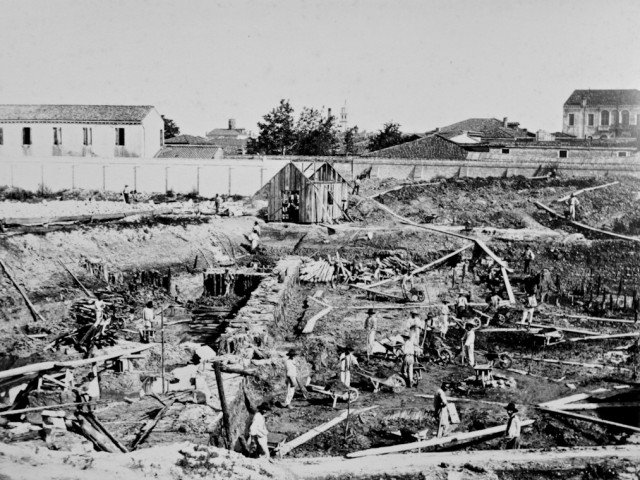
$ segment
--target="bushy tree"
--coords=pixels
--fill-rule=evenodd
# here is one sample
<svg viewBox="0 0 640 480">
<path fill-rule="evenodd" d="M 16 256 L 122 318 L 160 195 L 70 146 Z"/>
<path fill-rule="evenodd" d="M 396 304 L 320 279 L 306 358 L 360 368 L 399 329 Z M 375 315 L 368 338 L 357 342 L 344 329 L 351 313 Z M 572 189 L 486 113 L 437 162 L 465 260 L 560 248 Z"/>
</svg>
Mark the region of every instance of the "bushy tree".
<svg viewBox="0 0 640 480">
<path fill-rule="evenodd" d="M 164 139 L 168 139 L 180 135 L 180 129 L 176 123 L 171 119 L 168 118 L 161 114 L 164 124 Z"/>
<path fill-rule="evenodd" d="M 400 130 L 400 124 L 392 122 L 387 122 L 379 132 L 369 140 L 369 144 L 368 147 L 369 151 L 375 151 L 403 143 L 406 139 Z"/>
<path fill-rule="evenodd" d="M 299 117 L 296 127 L 296 138 L 295 153 L 298 155 L 318 155 L 322 156 L 335 154 L 339 144 L 337 128 L 335 124 L 335 117 L 331 116 L 324 117 L 318 109 L 304 107 Z"/>
<path fill-rule="evenodd" d="M 344 150 L 346 155 L 352 155 L 357 153 L 356 142 L 359 132 L 358 126 L 354 126 L 347 129 L 344 136 Z"/>
<path fill-rule="evenodd" d="M 250 151 L 257 153 L 276 155 L 283 155 L 293 153 L 291 150 L 295 143 L 296 138 L 294 125 L 293 110 L 288 100 L 282 99 L 277 107 L 273 109 L 267 114 L 262 117 L 264 121 L 258 123 L 259 133 L 258 137 L 250 144 Z"/>
</svg>

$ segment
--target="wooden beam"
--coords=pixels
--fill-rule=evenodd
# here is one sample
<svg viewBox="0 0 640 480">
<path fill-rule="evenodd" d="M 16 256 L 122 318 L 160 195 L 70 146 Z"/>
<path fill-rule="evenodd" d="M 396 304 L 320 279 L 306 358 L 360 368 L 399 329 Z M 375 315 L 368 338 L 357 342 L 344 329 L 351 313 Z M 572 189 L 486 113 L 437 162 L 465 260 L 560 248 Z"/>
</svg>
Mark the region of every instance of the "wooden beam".
<svg viewBox="0 0 640 480">
<path fill-rule="evenodd" d="M 347 458 L 355 458 L 367 456 L 401 452 L 411 450 L 434 447 L 461 445 L 474 441 L 482 439 L 487 439 L 504 434 L 507 424 L 476 431 L 460 433 L 445 437 L 431 439 L 392 446 L 375 448 L 350 453 L 346 454 Z M 521 426 L 524 427 L 532 425 L 535 421 L 527 419 L 522 421 Z"/>
<path fill-rule="evenodd" d="M 163 407 L 160 410 L 153 419 L 148 420 L 138 434 L 136 438 L 131 446 L 132 451 L 136 449 L 148 436 L 159 421 L 167 412 L 176 400 L 175 398 L 171 400 Z"/>
<path fill-rule="evenodd" d="M 412 276 L 425 271 L 430 268 L 443 262 L 453 257 L 474 246 L 474 244 L 468 244 L 463 247 L 436 260 L 428 264 L 413 270 L 410 274 Z M 405 275 L 398 275 L 391 278 L 376 282 L 367 286 L 371 288 L 375 287 L 396 281 L 402 279 Z"/>
<path fill-rule="evenodd" d="M 640 242 L 640 238 L 632 237 L 627 236 L 595 228 L 585 224 L 568 219 L 564 216 L 556 212 L 549 207 L 540 203 L 536 201 L 533 203 L 538 207 L 546 211 L 551 214 L 557 218 L 562 219 L 566 221 L 570 224 L 577 228 L 586 230 L 594 232 L 615 238 L 637 242 Z"/>
<path fill-rule="evenodd" d="M 576 362 L 570 361 L 566 361 L 555 359 L 545 359 L 533 357 L 517 357 L 518 359 L 523 360 L 545 363 L 566 365 L 582 367 L 589 368 L 596 368 L 603 369 L 605 368 L 623 371 L 630 371 L 629 369 L 606 365 L 601 364 L 585 363 Z"/>
<path fill-rule="evenodd" d="M 72 277 L 85 293 L 88 297 L 96 298 L 95 294 L 94 294 L 87 289 L 82 283 L 61 260 L 57 259 L 60 264 Z"/>
<path fill-rule="evenodd" d="M 453 397 L 446 396 L 448 401 L 461 402 L 466 402 L 479 403 L 496 406 L 505 407 L 509 404 L 505 403 L 489 401 L 473 398 Z M 435 395 L 427 394 L 416 394 L 413 396 L 429 399 L 433 399 Z"/>
<path fill-rule="evenodd" d="M 318 313 L 312 317 L 307 321 L 302 333 L 307 334 L 312 333 L 314 329 L 316 322 L 323 317 L 333 310 L 333 307 L 329 306 Z"/>
<path fill-rule="evenodd" d="M 586 192 L 604 188 L 615 185 L 619 184 L 619 181 L 609 183 L 593 187 L 577 190 L 573 192 L 574 196 L 576 196 Z M 566 201 L 570 198 L 570 194 L 565 196 L 564 196 L 554 201 L 554 202 L 558 202 L 558 203 Z"/>
<path fill-rule="evenodd" d="M 562 410 L 552 408 L 538 407 L 542 411 L 549 413 L 566 416 L 572 418 L 602 425 L 607 426 L 613 427 L 618 429 L 630 431 L 635 432 L 640 432 L 640 428 L 629 425 L 619 423 L 605 420 L 598 418 L 579 414 Z"/>
<path fill-rule="evenodd" d="M 600 403 L 579 403 L 567 405 L 562 406 L 561 411 L 586 410 L 594 410 L 612 408 L 636 408 L 636 409 L 640 407 L 640 402 L 629 402 L 607 403 L 604 402 Z"/>
<path fill-rule="evenodd" d="M 39 411 L 46 410 L 55 410 L 60 408 L 64 408 L 76 406 L 87 405 L 91 405 L 107 403 L 106 401 L 92 401 L 88 402 L 78 402 L 74 403 L 54 404 L 42 406 L 25 408 L 21 409 L 0 411 L 0 416 L 10 416 L 15 414 L 19 414 Z"/>
<path fill-rule="evenodd" d="M 26 292 L 22 286 L 18 283 L 11 273 L 4 261 L 0 258 L 0 265 L 3 269 L 5 273 L 23 298 L 35 321 L 40 321 L 46 324 L 46 320 L 42 316 L 36 309 L 30 300 Z"/>
<path fill-rule="evenodd" d="M 545 324 L 531 323 L 530 326 L 541 328 L 547 328 L 556 329 L 562 331 L 567 331 L 565 332 L 580 334 L 594 336 L 598 336 L 602 335 L 598 332 L 580 329 L 576 329 L 565 327 L 558 326 L 551 324 Z M 519 324 L 523 324 L 520 321 Z"/>
<path fill-rule="evenodd" d="M 320 425 L 301 435 L 279 447 L 277 451 L 280 456 L 284 456 L 293 449 L 305 443 L 347 419 L 350 411 L 346 410 L 333 419 Z M 350 415 L 356 415 L 378 408 L 378 406 L 373 406 L 353 411 Z"/>
<path fill-rule="evenodd" d="M 592 341 L 595 340 L 617 339 L 622 338 L 632 338 L 639 337 L 640 333 L 626 333 L 624 334 L 600 335 L 596 336 L 592 336 L 581 338 L 574 338 L 566 340 L 566 342 Z"/>
<path fill-rule="evenodd" d="M 503 267 L 501 267 L 501 270 L 505 287 L 506 288 L 510 303 L 515 305 L 515 298 L 509 279 L 507 272 L 507 270 Z"/>
<path fill-rule="evenodd" d="M 551 313 L 551 315 L 563 318 L 583 320 L 584 321 L 597 321 L 601 322 L 622 323 L 632 324 L 637 323 L 633 320 L 623 319 L 618 319 L 599 317 L 595 317 L 576 315 L 567 315 L 560 313 Z"/>
<path fill-rule="evenodd" d="M 571 403 L 584 400 L 591 397 L 594 394 L 590 393 L 581 393 L 577 394 L 573 394 L 569 396 L 553 400 L 538 404 L 539 407 L 552 408 L 561 408 L 565 405 Z"/>
</svg>

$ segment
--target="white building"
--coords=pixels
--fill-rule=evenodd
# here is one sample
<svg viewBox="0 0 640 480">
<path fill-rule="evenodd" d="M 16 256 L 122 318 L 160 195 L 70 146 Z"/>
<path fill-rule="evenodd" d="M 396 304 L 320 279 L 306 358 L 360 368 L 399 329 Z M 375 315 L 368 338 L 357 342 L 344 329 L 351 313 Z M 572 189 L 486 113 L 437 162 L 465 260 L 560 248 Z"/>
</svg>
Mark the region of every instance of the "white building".
<svg viewBox="0 0 640 480">
<path fill-rule="evenodd" d="M 71 105 L 0 105 L 0 157 L 41 156 L 135 157 L 153 157 L 164 144 L 164 122 L 154 106 Z"/>
</svg>

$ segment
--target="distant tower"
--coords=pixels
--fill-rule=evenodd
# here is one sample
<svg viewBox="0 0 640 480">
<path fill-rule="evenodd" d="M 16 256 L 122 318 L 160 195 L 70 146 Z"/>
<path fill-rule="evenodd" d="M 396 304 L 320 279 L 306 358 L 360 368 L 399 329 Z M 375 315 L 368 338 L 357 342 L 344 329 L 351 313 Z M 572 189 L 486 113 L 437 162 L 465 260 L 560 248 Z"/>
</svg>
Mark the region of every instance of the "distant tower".
<svg viewBox="0 0 640 480">
<path fill-rule="evenodd" d="M 346 101 L 345 99 L 345 103 L 340 112 L 340 126 L 343 131 L 346 131 L 348 122 L 347 117 Z"/>
</svg>

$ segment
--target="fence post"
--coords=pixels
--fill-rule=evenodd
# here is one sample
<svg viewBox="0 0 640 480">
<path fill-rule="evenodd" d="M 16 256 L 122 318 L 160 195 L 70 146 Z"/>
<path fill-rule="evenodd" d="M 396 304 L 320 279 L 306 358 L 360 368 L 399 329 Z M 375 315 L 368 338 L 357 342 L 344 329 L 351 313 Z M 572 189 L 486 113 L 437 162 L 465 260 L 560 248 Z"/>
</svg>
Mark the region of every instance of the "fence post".
<svg viewBox="0 0 640 480">
<path fill-rule="evenodd" d="M 11 183 L 11 187 L 13 188 L 15 187 L 14 182 L 14 164 L 12 164 L 10 165 Z"/>
<path fill-rule="evenodd" d="M 199 197 L 200 193 L 200 166 L 197 167 L 196 189 L 196 192 Z"/>
<path fill-rule="evenodd" d="M 106 165 L 103 165 L 102 168 L 102 190 L 103 192 L 106 191 Z"/>
<path fill-rule="evenodd" d="M 75 169 L 76 165 L 72 163 L 71 168 L 71 186 L 72 190 L 75 190 Z"/>
<path fill-rule="evenodd" d="M 134 166 L 133 169 L 134 178 L 133 187 L 134 185 L 134 189 L 137 193 L 138 188 L 137 185 L 137 172 L 138 166 Z"/>
<path fill-rule="evenodd" d="M 41 164 L 41 178 L 40 189 L 43 193 L 44 191 L 45 184 L 44 181 L 44 164 Z"/>
<path fill-rule="evenodd" d="M 165 194 L 168 193 L 169 189 L 169 166 L 165 167 Z"/>
<path fill-rule="evenodd" d="M 231 196 L 231 184 L 232 172 L 232 168 L 230 165 L 228 173 L 228 195 Z"/>
</svg>

